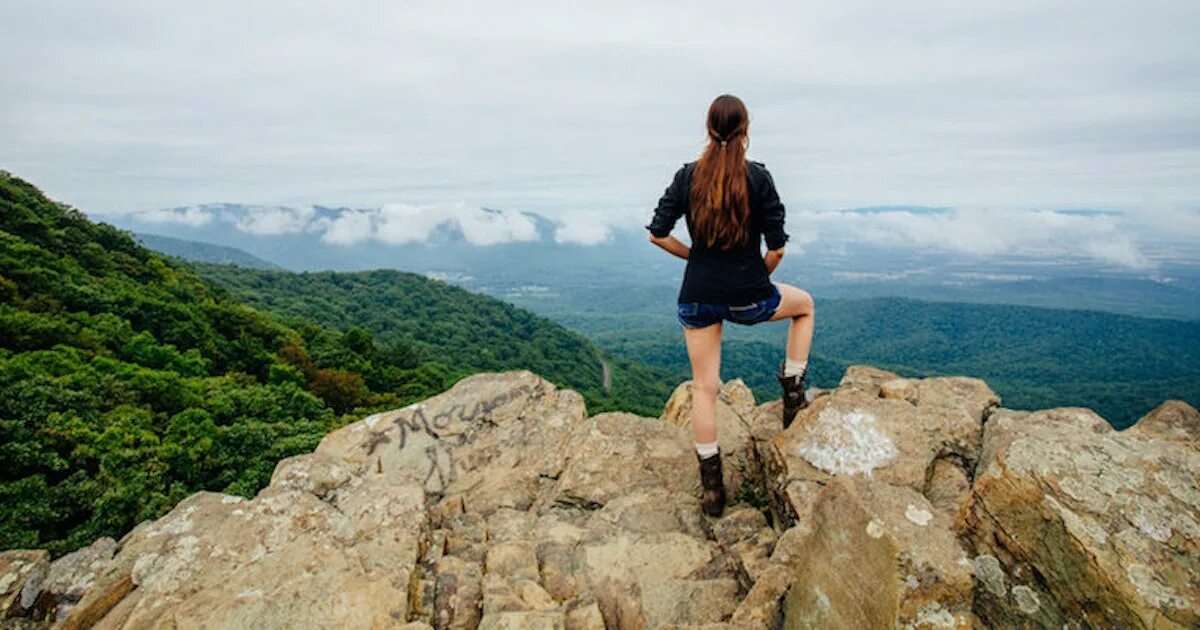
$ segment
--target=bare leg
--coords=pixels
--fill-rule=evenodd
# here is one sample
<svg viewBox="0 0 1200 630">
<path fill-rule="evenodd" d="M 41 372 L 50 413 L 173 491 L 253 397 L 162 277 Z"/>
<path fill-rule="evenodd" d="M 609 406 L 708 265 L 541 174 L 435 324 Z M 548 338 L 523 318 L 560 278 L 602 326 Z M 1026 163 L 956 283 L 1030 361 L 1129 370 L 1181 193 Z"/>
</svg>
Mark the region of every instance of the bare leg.
<svg viewBox="0 0 1200 630">
<path fill-rule="evenodd" d="M 812 296 L 806 291 L 784 283 L 775 283 L 781 294 L 783 300 L 770 320 L 777 320 L 790 317 L 792 321 L 788 330 L 787 358 L 799 361 L 807 360 L 809 356 L 814 327 L 815 308 Z"/>
<path fill-rule="evenodd" d="M 719 374 L 722 324 L 717 323 L 704 328 L 696 329 L 684 328 L 684 335 L 693 375 L 692 433 L 694 441 L 704 443 L 717 441 L 717 430 L 715 416 L 716 399 L 720 384 Z"/>
</svg>

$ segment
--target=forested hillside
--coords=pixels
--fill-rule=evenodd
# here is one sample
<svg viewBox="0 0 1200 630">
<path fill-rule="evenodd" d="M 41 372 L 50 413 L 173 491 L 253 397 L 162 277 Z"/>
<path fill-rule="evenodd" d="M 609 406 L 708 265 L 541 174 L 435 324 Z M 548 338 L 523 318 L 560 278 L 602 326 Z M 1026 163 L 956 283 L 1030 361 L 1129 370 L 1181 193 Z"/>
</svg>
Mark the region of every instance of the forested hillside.
<svg viewBox="0 0 1200 630">
<path fill-rule="evenodd" d="M 403 344 L 416 350 L 414 361 L 443 364 L 448 372 L 464 375 L 476 372 L 520 368 L 529 369 L 560 385 L 583 393 L 590 411 L 627 410 L 645 414 L 655 414 L 670 393 L 667 372 L 603 354 L 585 337 L 550 320 L 491 297 L 475 293 L 416 274 L 393 270 L 361 272 L 291 272 L 250 269 L 234 266 L 193 263 L 199 274 L 252 306 L 302 321 L 311 321 L 337 330 L 360 325 L 382 342 Z M 611 391 L 602 388 L 602 361 L 611 365 Z"/>
<path fill-rule="evenodd" d="M 449 385 L 448 375 L 437 366 L 419 366 L 409 360 L 413 350 L 398 344 L 379 346 L 360 328 L 341 333 L 314 325 L 292 326 L 227 297 L 183 265 L 138 245 L 127 232 L 89 221 L 80 211 L 45 198 L 33 185 L 0 172 L 0 461 L 0 548 L 44 546 L 61 553 L 104 535 L 119 535 L 142 519 L 155 517 L 195 490 L 210 488 L 249 496 L 267 482 L 278 459 L 312 449 L 325 433 L 367 410 L 393 407 L 436 393 Z"/>
<path fill-rule="evenodd" d="M 238 265 L 244 267 L 266 269 L 281 269 L 278 265 L 248 253 L 237 248 L 155 234 L 134 232 L 133 236 L 140 244 L 162 253 L 189 261 L 201 261 L 220 264 Z"/>
<path fill-rule="evenodd" d="M 348 319 L 333 322 L 341 331 L 297 318 L 257 310 L 201 278 L 188 265 L 139 246 L 128 232 L 89 221 L 80 211 L 49 199 L 27 182 L 0 171 L 0 462 L 0 549 L 44 547 L 60 554 L 105 535 L 119 536 L 141 520 L 155 517 L 195 490 L 210 489 L 250 496 L 265 484 L 279 459 L 311 450 L 326 432 L 371 411 L 398 407 L 442 391 L 477 363 L 457 360 L 472 353 L 486 357 L 496 338 L 491 330 L 458 334 L 433 319 L 427 322 L 447 344 L 439 348 L 419 336 L 413 345 L 385 330 L 380 341 Z M 565 384 L 590 368 L 599 382 L 599 354 L 588 342 L 532 315 L 501 304 L 522 334 L 502 338 L 507 345 L 540 339 L 536 346 L 499 348 L 484 363 L 500 369 L 515 368 L 531 357 L 545 357 L 545 375 Z M 612 395 L 590 403 L 619 406 L 623 401 Z M 346 306 L 348 317 L 368 304 Z M 419 298 L 437 301 L 436 296 L 424 292 Z M 394 326 L 406 315 L 397 309 Z"/>
<path fill-rule="evenodd" d="M 813 383 L 827 388 L 836 384 L 847 364 L 870 363 L 908 376 L 969 375 L 986 379 L 1009 407 L 1027 409 L 1082 405 L 1094 409 L 1119 428 L 1126 426 L 1166 399 L 1178 398 L 1200 406 L 1200 322 L 1145 318 L 1090 311 L 1006 305 L 929 302 L 894 297 L 859 300 L 831 300 L 814 291 L 817 307 L 812 369 Z M 547 316 L 587 335 L 602 347 L 626 358 L 673 371 L 677 379 L 688 377 L 689 365 L 673 303 L 678 287 L 636 288 L 623 289 L 591 289 L 546 296 L 509 298 L 518 305 Z M 780 396 L 773 374 L 782 358 L 787 326 L 780 322 L 748 327 L 726 325 L 722 354 L 722 377 L 742 377 L 761 399 Z"/>
</svg>

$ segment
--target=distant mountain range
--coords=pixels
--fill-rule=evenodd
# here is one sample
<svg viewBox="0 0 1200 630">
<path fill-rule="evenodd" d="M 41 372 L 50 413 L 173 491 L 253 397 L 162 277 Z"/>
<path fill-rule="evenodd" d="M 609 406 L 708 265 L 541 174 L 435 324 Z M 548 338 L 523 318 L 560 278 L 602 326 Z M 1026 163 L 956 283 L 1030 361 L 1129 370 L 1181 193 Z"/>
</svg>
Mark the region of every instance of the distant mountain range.
<svg viewBox="0 0 1200 630">
<path fill-rule="evenodd" d="M 147 244 L 160 251 L 192 260 L 229 263 L 258 268 L 275 266 L 294 271 L 395 269 L 414 272 L 503 298 L 531 295 L 547 301 L 581 287 L 678 287 L 684 264 L 647 243 L 640 224 L 629 220 L 615 221 L 584 245 L 564 237 L 571 226 L 532 212 L 451 206 L 428 208 L 399 205 L 370 209 L 323 206 L 292 208 L 220 204 L 203 205 L 105 217 L 111 223 L 149 238 Z M 792 245 L 775 278 L 807 288 L 820 297 L 853 298 L 896 296 L 936 301 L 1007 304 L 1099 310 L 1132 315 L 1190 320 L 1200 318 L 1200 262 L 1188 263 L 1188 256 L 1171 255 L 1153 271 L 1124 268 L 1068 252 L 1052 257 L 1011 254 L 975 255 L 935 248 L 913 248 L 839 238 L 811 238 L 803 216 L 791 220 Z M 944 214 L 945 209 L 888 206 L 846 212 L 866 217 L 901 212 L 923 217 Z M 676 234 L 687 238 L 681 224 Z"/>
<path fill-rule="evenodd" d="M 189 261 L 199 261 L 220 264 L 228 264 L 257 269 L 282 269 L 280 266 L 237 248 L 146 233 L 135 233 L 135 239 L 144 246 L 162 253 Z"/>
<path fill-rule="evenodd" d="M 622 252 L 619 261 L 632 254 L 644 260 L 657 260 L 641 236 L 619 230 L 607 244 L 592 246 L 556 240 L 559 224 L 539 214 L 491 209 L 449 208 L 430 218 L 408 208 L 385 216 L 382 212 L 318 206 L 303 209 L 254 207 L 232 204 L 211 204 L 143 213 L 106 216 L 101 219 L 139 234 L 150 234 L 235 248 L 292 271 L 350 271 L 391 268 L 426 274 L 468 275 L 496 279 L 521 278 L 519 285 L 551 269 L 594 268 L 612 263 L 614 250 Z"/>
</svg>

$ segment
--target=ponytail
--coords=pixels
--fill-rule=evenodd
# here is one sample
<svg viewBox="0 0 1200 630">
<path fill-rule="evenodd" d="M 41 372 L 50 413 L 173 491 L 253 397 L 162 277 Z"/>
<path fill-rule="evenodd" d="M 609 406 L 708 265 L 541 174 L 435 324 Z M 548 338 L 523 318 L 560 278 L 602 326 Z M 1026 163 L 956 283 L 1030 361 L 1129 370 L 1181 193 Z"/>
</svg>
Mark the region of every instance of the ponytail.
<svg viewBox="0 0 1200 630">
<path fill-rule="evenodd" d="M 707 246 L 728 249 L 746 242 L 750 236 L 749 221 L 750 213 L 745 158 L 748 117 L 744 104 L 737 97 L 727 94 L 717 97 L 710 106 L 707 118 L 708 142 L 695 168 L 689 196 L 689 206 L 695 231 L 693 239 L 702 242 Z"/>
</svg>

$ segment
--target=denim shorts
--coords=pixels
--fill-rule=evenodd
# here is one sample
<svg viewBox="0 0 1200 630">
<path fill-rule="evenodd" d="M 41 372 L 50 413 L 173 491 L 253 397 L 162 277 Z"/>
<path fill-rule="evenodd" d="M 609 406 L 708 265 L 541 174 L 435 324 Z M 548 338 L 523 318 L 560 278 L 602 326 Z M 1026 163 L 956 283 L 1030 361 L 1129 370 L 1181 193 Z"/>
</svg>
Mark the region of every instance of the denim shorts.
<svg viewBox="0 0 1200 630">
<path fill-rule="evenodd" d="M 773 294 L 764 299 L 744 305 L 734 305 L 687 302 L 678 304 L 678 320 L 686 328 L 703 328 L 724 320 L 745 325 L 753 325 L 770 319 L 777 309 L 781 301 L 781 295 L 777 287 L 773 286 Z"/>
</svg>

